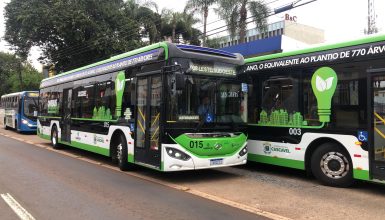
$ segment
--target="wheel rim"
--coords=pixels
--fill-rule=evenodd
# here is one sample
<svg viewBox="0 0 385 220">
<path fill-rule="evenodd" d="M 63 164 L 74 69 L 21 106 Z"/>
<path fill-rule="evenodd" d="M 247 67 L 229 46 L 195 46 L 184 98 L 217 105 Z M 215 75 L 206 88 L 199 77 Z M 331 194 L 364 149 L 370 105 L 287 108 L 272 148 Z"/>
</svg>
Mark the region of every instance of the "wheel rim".
<svg viewBox="0 0 385 220">
<path fill-rule="evenodd" d="M 348 158 L 346 157 L 342 154 L 338 152 L 328 152 L 321 158 L 320 165 L 321 170 L 324 174 L 330 178 L 335 179 L 339 179 L 345 177 L 348 173 L 350 169 Z"/>
<path fill-rule="evenodd" d="M 56 137 L 57 137 L 56 131 L 54 131 L 52 135 L 52 141 L 53 145 L 56 145 L 57 141 Z"/>
<path fill-rule="evenodd" d="M 119 161 L 119 163 L 122 163 L 123 159 L 123 154 L 122 150 L 123 152 L 123 147 L 121 143 L 117 146 L 117 157 Z"/>
</svg>

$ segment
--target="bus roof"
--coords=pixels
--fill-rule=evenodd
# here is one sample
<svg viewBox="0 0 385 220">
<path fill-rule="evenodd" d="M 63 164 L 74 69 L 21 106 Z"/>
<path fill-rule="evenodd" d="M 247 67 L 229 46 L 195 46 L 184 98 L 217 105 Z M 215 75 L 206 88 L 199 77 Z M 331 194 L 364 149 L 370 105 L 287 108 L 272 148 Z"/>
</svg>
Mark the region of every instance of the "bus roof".
<svg viewBox="0 0 385 220">
<path fill-rule="evenodd" d="M 112 57 L 108 59 L 82 67 L 69 71 L 60 74 L 49 78 L 43 79 L 40 87 L 42 88 L 53 85 L 89 77 L 122 69 L 141 63 L 148 61 L 153 61 L 157 59 L 163 54 L 165 60 L 172 57 L 176 57 L 197 58 L 197 55 L 204 57 L 209 57 L 215 60 L 219 60 L 240 65 L 243 64 L 243 57 L 239 54 L 235 54 L 216 49 L 209 48 L 190 45 L 176 44 L 165 42 L 161 42 L 144 47 L 118 55 Z"/>
<path fill-rule="evenodd" d="M 18 92 L 2 95 L 1 98 L 11 97 L 25 95 L 27 93 L 37 93 L 40 91 L 20 91 L 22 92 Z"/>
<path fill-rule="evenodd" d="M 280 58 L 311 53 L 324 51 L 341 48 L 352 46 L 383 41 L 385 41 L 385 34 L 380 34 L 382 35 L 377 35 L 359 39 L 351 41 L 343 42 L 334 44 L 330 44 L 316 47 L 303 49 L 299 50 L 291 51 L 280 53 L 272 54 L 261 56 L 254 57 L 245 59 L 245 64 L 248 64 L 256 62 L 263 61 Z"/>
</svg>

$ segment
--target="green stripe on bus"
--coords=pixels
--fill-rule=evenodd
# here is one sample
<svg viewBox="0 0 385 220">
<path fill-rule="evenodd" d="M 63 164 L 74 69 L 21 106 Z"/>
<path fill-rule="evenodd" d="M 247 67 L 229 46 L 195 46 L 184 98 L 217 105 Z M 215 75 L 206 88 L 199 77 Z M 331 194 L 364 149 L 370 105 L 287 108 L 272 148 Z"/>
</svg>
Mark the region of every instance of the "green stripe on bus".
<svg viewBox="0 0 385 220">
<path fill-rule="evenodd" d="M 71 120 L 84 121 L 89 121 L 104 122 L 117 122 L 118 120 L 103 119 L 99 119 L 85 118 L 71 118 Z"/>
<path fill-rule="evenodd" d="M 73 141 L 71 141 L 71 143 L 60 141 L 59 142 L 59 143 L 72 146 L 73 147 L 74 147 L 85 150 L 96 153 L 106 156 L 110 156 L 109 149 L 99 147 L 82 143 Z"/>
<path fill-rule="evenodd" d="M 63 117 L 51 116 L 38 116 L 38 118 L 43 118 L 48 119 L 52 118 L 53 119 L 60 119 Z"/>
<path fill-rule="evenodd" d="M 248 160 L 256 162 L 264 163 L 281 166 L 298 169 L 305 170 L 305 166 L 304 161 L 295 160 L 282 158 L 266 156 L 261 155 L 251 154 L 249 152 L 248 156 Z"/>
<path fill-rule="evenodd" d="M 367 170 L 363 170 L 353 169 L 353 177 L 356 179 L 364 180 L 368 180 L 370 179 L 369 176 L 369 171 Z"/>
<path fill-rule="evenodd" d="M 44 134 L 38 133 L 38 136 L 43 139 L 50 140 L 51 140 L 51 136 L 50 135 L 46 135 Z"/>
<path fill-rule="evenodd" d="M 134 163 L 134 155 L 132 154 L 128 154 L 127 161 L 128 159 L 128 162 Z"/>
</svg>

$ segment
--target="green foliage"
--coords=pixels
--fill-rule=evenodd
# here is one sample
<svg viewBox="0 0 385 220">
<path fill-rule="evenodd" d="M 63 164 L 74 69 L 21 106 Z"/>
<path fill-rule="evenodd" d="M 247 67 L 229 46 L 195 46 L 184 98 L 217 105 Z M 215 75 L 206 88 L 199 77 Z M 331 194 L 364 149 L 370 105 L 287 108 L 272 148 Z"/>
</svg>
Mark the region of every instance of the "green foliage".
<svg viewBox="0 0 385 220">
<path fill-rule="evenodd" d="M 43 75 L 35 69 L 29 64 L 25 64 L 21 66 L 22 80 L 22 90 L 21 87 L 18 73 L 14 74 L 11 74 L 8 80 L 7 79 L 7 84 L 9 85 L 11 93 L 12 92 L 16 92 L 21 90 L 28 91 L 38 90 L 40 85 L 41 80 L 43 79 Z"/>
<path fill-rule="evenodd" d="M 212 48 L 220 48 L 220 42 L 223 41 L 223 38 L 219 37 L 217 38 L 208 38 L 206 42 L 206 46 Z"/>
<path fill-rule="evenodd" d="M 203 15 L 203 38 L 202 36 L 203 41 L 203 45 L 207 47 L 206 42 L 207 19 L 209 11 L 209 7 L 215 4 L 218 0 L 188 0 L 185 9 L 185 11 L 189 11 L 193 13 L 197 12 L 202 15 Z"/>
<path fill-rule="evenodd" d="M 21 57 L 25 58 L 31 46 L 39 46 L 43 51 L 42 59 L 54 63 L 57 69 L 62 70 L 72 69 L 98 60 L 110 57 L 112 55 L 134 49 L 140 46 L 141 42 L 139 31 L 139 24 L 127 8 L 130 2 L 125 3 L 121 0 L 102 1 L 96 0 L 68 1 L 70 0 L 11 0 L 9 4 L 5 7 L 6 31 L 4 38 L 10 43 Z M 132 7 L 139 7 L 135 3 Z"/>
<path fill-rule="evenodd" d="M 245 34 L 246 36 L 247 21 L 248 13 L 250 13 L 253 18 L 256 28 L 262 32 L 267 29 L 267 18 L 269 9 L 265 4 L 260 1 L 246 0 L 218 0 L 219 7 L 215 11 L 220 17 L 226 21 L 229 30 L 230 36 L 232 39 L 238 34 L 240 38 L 240 43 L 244 42 Z"/>
<path fill-rule="evenodd" d="M 36 70 L 28 63 L 22 62 L 22 60 L 14 55 L 8 53 L 0 52 L 0 80 L 2 83 L 0 89 L 0 95 L 6 94 L 23 90 L 38 90 L 41 81 L 43 77 L 41 73 Z M 21 88 L 20 81 L 20 74 L 21 72 L 22 86 Z"/>
<path fill-rule="evenodd" d="M 195 24 L 200 21 L 198 19 L 194 18 L 193 14 L 185 12 L 182 13 L 173 11 L 168 9 L 163 9 L 161 15 L 161 31 L 160 29 L 161 34 L 166 41 L 169 37 L 173 43 L 180 43 L 180 37 L 182 37 L 185 43 L 189 43 L 195 45 L 200 45 L 200 41 L 199 36 L 200 38 L 201 33 L 198 29 L 191 27 Z"/>
<path fill-rule="evenodd" d="M 200 21 L 194 17 L 194 11 L 180 13 L 166 10 L 159 14 L 156 2 L 149 0 L 112 0 L 108 1 L 92 0 L 73 1 L 69 0 L 10 0 L 5 9 L 5 18 L 6 30 L 4 38 L 12 47 L 16 53 L 22 60 L 26 60 L 32 46 L 38 46 L 43 52 L 40 58 L 42 63 L 55 66 L 56 72 L 66 71 L 107 58 L 120 53 L 135 49 L 146 44 L 143 39 L 148 38 L 150 44 L 170 38 L 175 42 L 180 42 L 193 44 L 200 45 L 202 32 L 192 26 Z M 213 0 L 206 0 L 206 4 L 212 4 Z M 192 5 L 196 8 L 200 5 Z M 23 75 L 18 75 L 22 79 Z"/>
</svg>

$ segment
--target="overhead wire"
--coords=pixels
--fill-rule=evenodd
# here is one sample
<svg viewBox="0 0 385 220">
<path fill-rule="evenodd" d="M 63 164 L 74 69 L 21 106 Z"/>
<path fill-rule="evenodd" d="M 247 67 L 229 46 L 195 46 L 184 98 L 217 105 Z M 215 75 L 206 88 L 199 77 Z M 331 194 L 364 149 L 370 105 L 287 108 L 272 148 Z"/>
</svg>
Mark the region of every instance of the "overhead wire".
<svg viewBox="0 0 385 220">
<path fill-rule="evenodd" d="M 80 54 L 87 51 L 86 48 L 91 48 L 91 44 L 95 42 L 95 40 L 87 42 L 72 46 L 64 49 L 54 53 L 52 53 L 52 57 L 65 56 L 71 56 L 75 55 Z M 206 25 L 210 25 L 226 19 L 224 18 L 211 22 Z M 103 36 L 98 39 L 96 39 L 96 41 L 101 40 L 106 39 L 110 36 Z M 180 31 L 182 32 L 177 32 L 176 35 L 178 35 L 186 33 L 188 31 Z M 273 0 L 267 3 L 265 4 L 267 5 L 278 1 L 280 0 Z M 156 23 L 153 24 L 157 26 L 161 24 L 162 20 L 160 20 Z M 133 33 L 125 37 L 131 37 L 137 34 L 138 33 Z M 211 32 L 218 29 L 219 28 L 215 28 L 215 29 L 207 31 L 205 32 L 207 33 Z M 201 26 L 196 27 L 196 29 L 200 29 L 205 25 L 201 25 Z M 123 34 L 128 32 L 122 32 L 119 34 Z M 204 34 L 201 34 L 197 36 L 200 36 Z M 221 28 L 222 28 L 226 26 L 222 26 Z M 134 21 L 131 22 L 134 23 Z"/>
<path fill-rule="evenodd" d="M 57 56 L 71 56 L 84 53 L 90 51 L 91 45 L 91 44 L 95 42 L 96 41 L 90 41 L 88 42 L 87 42 L 70 47 L 57 52 L 57 53 L 52 54 L 52 57 Z M 208 31 L 206 31 L 206 37 L 208 37 L 228 30 L 227 25 L 223 25 L 225 26 L 218 27 Z M 209 25 L 225 20 L 227 18 L 224 18 L 213 21 L 205 25 Z M 77 66 L 89 63 L 89 60 L 88 62 L 76 63 L 70 66 Z M 216 30 L 223 29 L 221 28 L 226 28 L 223 30 L 221 30 L 212 34 L 207 35 L 207 33 L 209 33 Z M 273 0 L 265 4 L 268 5 L 281 0 Z M 180 31 L 182 32 L 177 32 L 176 35 L 180 35 L 185 33 L 188 31 Z M 129 35 L 124 37 L 130 37 L 138 34 L 136 33 L 132 33 Z M 95 40 L 101 40 L 108 37 L 109 36 L 104 36 L 102 37 Z M 160 20 L 156 23 L 153 24 L 155 25 L 160 25 L 162 21 Z M 199 26 L 195 28 L 197 29 L 202 28 L 204 25 Z M 248 24 L 255 21 L 256 20 L 253 20 L 246 23 L 247 24 Z M 251 16 L 246 19 L 254 18 L 254 16 Z M 197 36 L 202 36 L 205 34 L 203 33 L 202 33 Z M 128 32 L 122 32 L 119 34 L 123 34 Z M 274 14 L 269 14 L 267 17 L 268 17 Z M 312 0 L 315 1 L 317 0 Z"/>
</svg>

